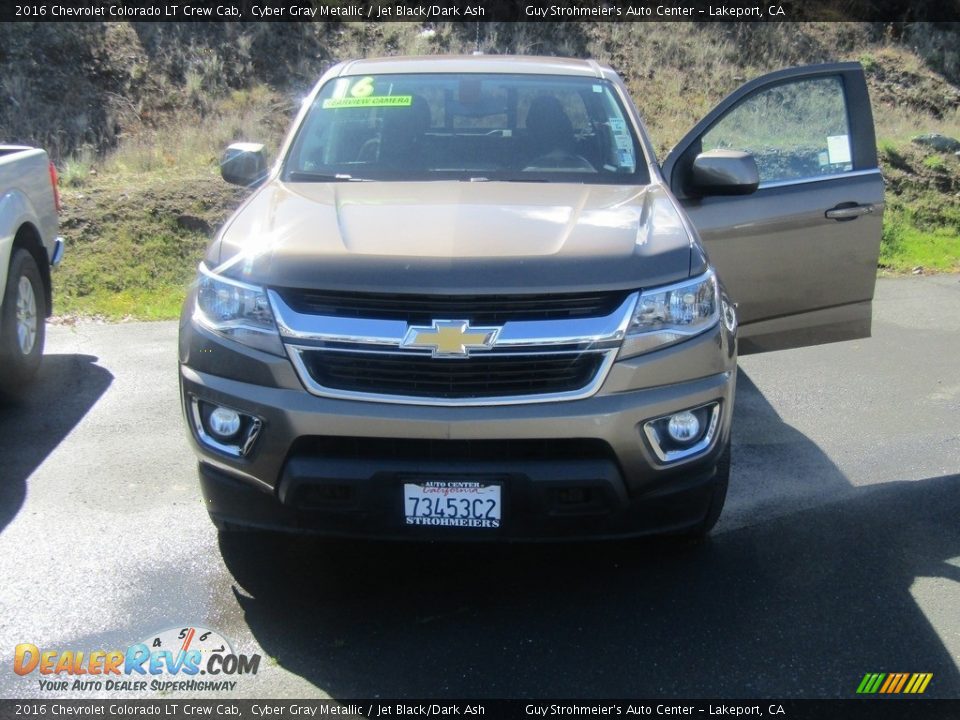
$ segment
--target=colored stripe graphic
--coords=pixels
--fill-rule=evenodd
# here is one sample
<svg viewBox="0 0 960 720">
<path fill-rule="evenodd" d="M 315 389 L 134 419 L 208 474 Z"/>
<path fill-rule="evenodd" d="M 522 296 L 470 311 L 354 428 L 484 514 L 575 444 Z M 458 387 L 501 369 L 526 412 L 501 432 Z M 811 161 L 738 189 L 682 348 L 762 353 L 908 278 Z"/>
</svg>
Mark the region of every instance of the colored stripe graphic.
<svg viewBox="0 0 960 720">
<path fill-rule="evenodd" d="M 876 692 L 886 675 L 881 673 L 866 673 L 857 690 L 857 693 L 862 694 L 872 694 Z"/>
<path fill-rule="evenodd" d="M 933 677 L 933 673 L 866 673 L 856 689 L 856 694 L 923 694 Z"/>
<path fill-rule="evenodd" d="M 889 675 L 878 692 L 885 694 L 889 692 L 891 685 L 895 684 L 899 678 L 898 674 L 894 673 Z"/>
<path fill-rule="evenodd" d="M 892 691 L 892 692 L 896 693 L 900 693 L 908 678 L 908 673 L 900 673 L 900 679 L 896 686 Z"/>
<path fill-rule="evenodd" d="M 919 673 L 912 676 L 904 692 L 915 694 L 919 694 L 924 692 L 932 677 L 932 673 Z"/>
</svg>

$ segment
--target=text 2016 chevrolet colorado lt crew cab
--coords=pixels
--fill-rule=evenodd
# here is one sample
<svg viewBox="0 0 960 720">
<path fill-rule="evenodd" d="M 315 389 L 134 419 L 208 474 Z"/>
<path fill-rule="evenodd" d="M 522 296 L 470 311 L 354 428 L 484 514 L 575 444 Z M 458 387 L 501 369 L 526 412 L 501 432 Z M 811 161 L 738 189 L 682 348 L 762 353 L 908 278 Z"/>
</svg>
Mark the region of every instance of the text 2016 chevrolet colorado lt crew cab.
<svg viewBox="0 0 960 720">
<path fill-rule="evenodd" d="M 211 243 L 182 315 L 179 352 L 182 400 L 209 514 L 221 529 L 257 527 L 394 538 L 531 539 L 627 536 L 651 532 L 706 533 L 716 521 L 726 496 L 737 353 L 869 336 L 883 199 L 870 107 L 860 65 L 838 64 L 785 70 L 751 82 L 723 101 L 659 164 L 626 87 L 614 72 L 588 60 L 482 56 L 361 60 L 340 64 L 326 73 L 306 100 L 272 170 L 257 145 L 231 146 L 224 160 L 224 178 L 258 187 Z"/>
<path fill-rule="evenodd" d="M 57 235 L 58 225 L 59 197 L 56 171 L 43 150 L 21 146 L 0 146 L 0 390 L 17 393 L 33 377 L 41 361 L 45 334 L 45 320 L 50 314 L 52 293 L 50 269 L 58 264 L 63 254 L 63 240 Z"/>
</svg>

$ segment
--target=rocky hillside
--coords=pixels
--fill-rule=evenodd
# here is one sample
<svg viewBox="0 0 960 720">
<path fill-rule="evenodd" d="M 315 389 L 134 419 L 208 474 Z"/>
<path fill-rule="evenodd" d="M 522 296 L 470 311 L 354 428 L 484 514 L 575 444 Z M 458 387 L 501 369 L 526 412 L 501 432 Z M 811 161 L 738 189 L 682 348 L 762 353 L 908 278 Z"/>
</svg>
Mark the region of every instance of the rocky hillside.
<svg viewBox="0 0 960 720">
<path fill-rule="evenodd" d="M 919 126 L 929 118 L 956 123 L 960 97 L 960 27 L 950 24 L 883 25 L 864 23 L 444 23 L 425 26 L 415 23 L 192 23 L 21 23 L 0 25 L 0 84 L 7 102 L 0 104 L 0 132 L 5 140 L 30 142 L 45 146 L 60 162 L 86 147 L 103 154 L 125 137 L 156 128 L 187 111 L 203 117 L 229 92 L 264 85 L 290 97 L 306 91 L 326 67 L 344 58 L 378 55 L 472 52 L 589 56 L 612 65 L 625 77 L 662 144 L 673 142 L 678 132 L 746 78 L 784 66 L 847 59 L 861 60 L 867 68 L 878 115 L 915 113 Z"/>
</svg>

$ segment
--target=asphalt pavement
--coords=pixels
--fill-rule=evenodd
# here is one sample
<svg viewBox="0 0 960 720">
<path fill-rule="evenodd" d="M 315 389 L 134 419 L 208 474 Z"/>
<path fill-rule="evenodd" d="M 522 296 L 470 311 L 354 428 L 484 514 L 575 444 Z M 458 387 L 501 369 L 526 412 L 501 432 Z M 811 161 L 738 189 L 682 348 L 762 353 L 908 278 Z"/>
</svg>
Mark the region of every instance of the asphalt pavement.
<svg viewBox="0 0 960 720">
<path fill-rule="evenodd" d="M 735 414 L 732 481 L 727 507 L 710 541 L 697 546 L 658 541 L 542 546 L 437 546 L 333 542 L 304 538 L 254 543 L 221 541 L 204 513 L 177 397 L 176 322 L 52 325 L 39 380 L 25 400 L 0 402 L 0 694 L 4 698 L 91 696 L 80 690 L 42 690 L 36 672 L 22 677 L 11 670 L 13 648 L 22 642 L 53 650 L 120 650 L 169 628 L 196 627 L 218 630 L 239 653 L 263 656 L 257 673 L 238 677 L 228 697 L 439 698 L 851 697 L 866 672 L 933 672 L 926 696 L 960 698 L 960 277 L 880 279 L 871 339 L 742 358 Z M 96 696 L 155 697 L 155 693 L 115 691 Z"/>
</svg>

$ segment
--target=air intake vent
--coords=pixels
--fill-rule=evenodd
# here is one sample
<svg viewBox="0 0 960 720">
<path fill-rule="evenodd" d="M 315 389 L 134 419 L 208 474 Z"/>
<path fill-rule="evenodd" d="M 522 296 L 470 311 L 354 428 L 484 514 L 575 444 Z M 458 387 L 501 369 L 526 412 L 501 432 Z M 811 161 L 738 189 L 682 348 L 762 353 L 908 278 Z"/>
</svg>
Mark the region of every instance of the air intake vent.
<svg viewBox="0 0 960 720">
<path fill-rule="evenodd" d="M 478 356 L 467 359 L 439 359 L 421 355 L 384 354 L 304 350 L 301 356 L 307 370 L 314 381 L 327 389 L 398 396 L 453 399 L 486 398 L 548 394 L 575 391 L 588 385 L 596 376 L 604 357 L 596 353 L 552 355 L 500 356 Z"/>
<path fill-rule="evenodd" d="M 465 319 L 474 324 L 501 324 L 511 321 L 552 320 L 600 317 L 608 315 L 620 306 L 629 293 L 625 291 L 548 295 L 459 295 L 455 296 L 341 293 L 298 289 L 277 289 L 278 293 L 289 306 L 298 313 L 369 319 L 401 320 L 411 324 L 428 324 L 435 318 Z"/>
</svg>

